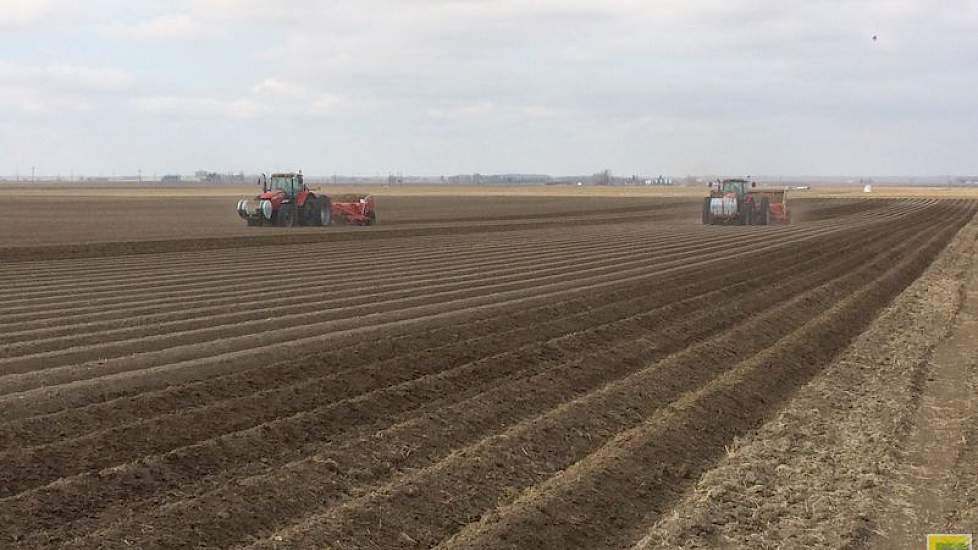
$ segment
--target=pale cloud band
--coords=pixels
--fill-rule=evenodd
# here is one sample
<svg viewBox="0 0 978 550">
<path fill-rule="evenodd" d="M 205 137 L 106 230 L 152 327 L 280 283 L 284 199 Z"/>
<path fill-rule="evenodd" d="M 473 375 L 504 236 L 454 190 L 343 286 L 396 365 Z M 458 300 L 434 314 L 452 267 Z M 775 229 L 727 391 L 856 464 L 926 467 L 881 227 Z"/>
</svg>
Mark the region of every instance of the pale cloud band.
<svg viewBox="0 0 978 550">
<path fill-rule="evenodd" d="M 85 3 L 0 0 L 0 31 L 12 46 L 0 54 L 0 96 L 7 121 L 0 139 L 0 175 L 42 160 L 57 170 L 189 170 L 199 167 L 252 170 L 280 163 L 323 173 L 439 173 L 508 171 L 586 173 L 608 167 L 619 173 L 728 173 L 921 174 L 978 172 L 970 147 L 978 128 L 978 107 L 971 97 L 977 84 L 978 8 L 974 2 L 844 2 L 790 3 L 771 1 L 523 1 L 271 2 L 220 0 L 134 3 L 108 0 Z"/>
</svg>

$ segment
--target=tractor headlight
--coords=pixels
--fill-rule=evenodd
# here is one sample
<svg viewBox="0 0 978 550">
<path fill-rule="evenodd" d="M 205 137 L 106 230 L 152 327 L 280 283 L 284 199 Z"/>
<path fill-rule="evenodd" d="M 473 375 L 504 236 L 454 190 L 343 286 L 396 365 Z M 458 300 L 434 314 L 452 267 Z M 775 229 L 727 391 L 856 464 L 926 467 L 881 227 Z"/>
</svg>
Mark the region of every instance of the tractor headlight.
<svg viewBox="0 0 978 550">
<path fill-rule="evenodd" d="M 273 212 L 273 207 L 271 201 L 267 200 L 262 200 L 259 206 L 259 208 L 262 213 L 267 220 L 271 220 Z"/>
</svg>

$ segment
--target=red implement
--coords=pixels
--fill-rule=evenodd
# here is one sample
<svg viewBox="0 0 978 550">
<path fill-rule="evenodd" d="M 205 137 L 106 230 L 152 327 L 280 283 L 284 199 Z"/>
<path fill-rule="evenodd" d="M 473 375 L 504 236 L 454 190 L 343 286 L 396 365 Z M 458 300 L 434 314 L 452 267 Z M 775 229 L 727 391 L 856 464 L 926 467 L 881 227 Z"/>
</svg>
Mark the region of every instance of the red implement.
<svg viewBox="0 0 978 550">
<path fill-rule="evenodd" d="M 355 200 L 346 202 L 332 202 L 332 211 L 334 221 L 353 225 L 373 225 L 377 223 L 375 208 L 375 198 L 371 195 L 366 195 L 355 198 Z"/>
</svg>

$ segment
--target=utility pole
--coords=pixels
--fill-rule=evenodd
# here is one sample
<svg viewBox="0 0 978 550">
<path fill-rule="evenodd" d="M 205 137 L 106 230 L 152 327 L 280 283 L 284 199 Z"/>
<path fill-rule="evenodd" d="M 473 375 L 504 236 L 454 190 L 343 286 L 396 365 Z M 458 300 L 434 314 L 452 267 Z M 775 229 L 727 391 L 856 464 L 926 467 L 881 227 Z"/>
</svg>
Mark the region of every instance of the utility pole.
<svg viewBox="0 0 978 550">
<path fill-rule="evenodd" d="M 142 183 L 141 170 L 142 169 L 138 169 L 137 171 L 138 177 L 137 175 L 138 183 L 140 184 Z"/>
<path fill-rule="evenodd" d="M 32 166 L 31 173 L 32 173 L 31 178 L 32 185 L 35 181 L 35 168 L 36 167 Z"/>
</svg>

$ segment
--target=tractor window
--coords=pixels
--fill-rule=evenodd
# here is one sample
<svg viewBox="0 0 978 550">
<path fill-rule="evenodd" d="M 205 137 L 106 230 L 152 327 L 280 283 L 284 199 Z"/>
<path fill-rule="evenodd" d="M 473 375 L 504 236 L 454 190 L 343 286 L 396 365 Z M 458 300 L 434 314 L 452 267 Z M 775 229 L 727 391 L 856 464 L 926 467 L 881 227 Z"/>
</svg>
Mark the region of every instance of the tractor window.
<svg viewBox="0 0 978 550">
<path fill-rule="evenodd" d="M 742 190 L 742 183 L 735 181 L 724 181 L 723 184 L 723 193 L 740 193 Z"/>
<path fill-rule="evenodd" d="M 271 179 L 270 189 L 275 190 L 281 190 L 285 192 L 285 194 L 290 196 L 295 194 L 293 183 L 293 178 L 282 176 L 273 176 Z"/>
</svg>

